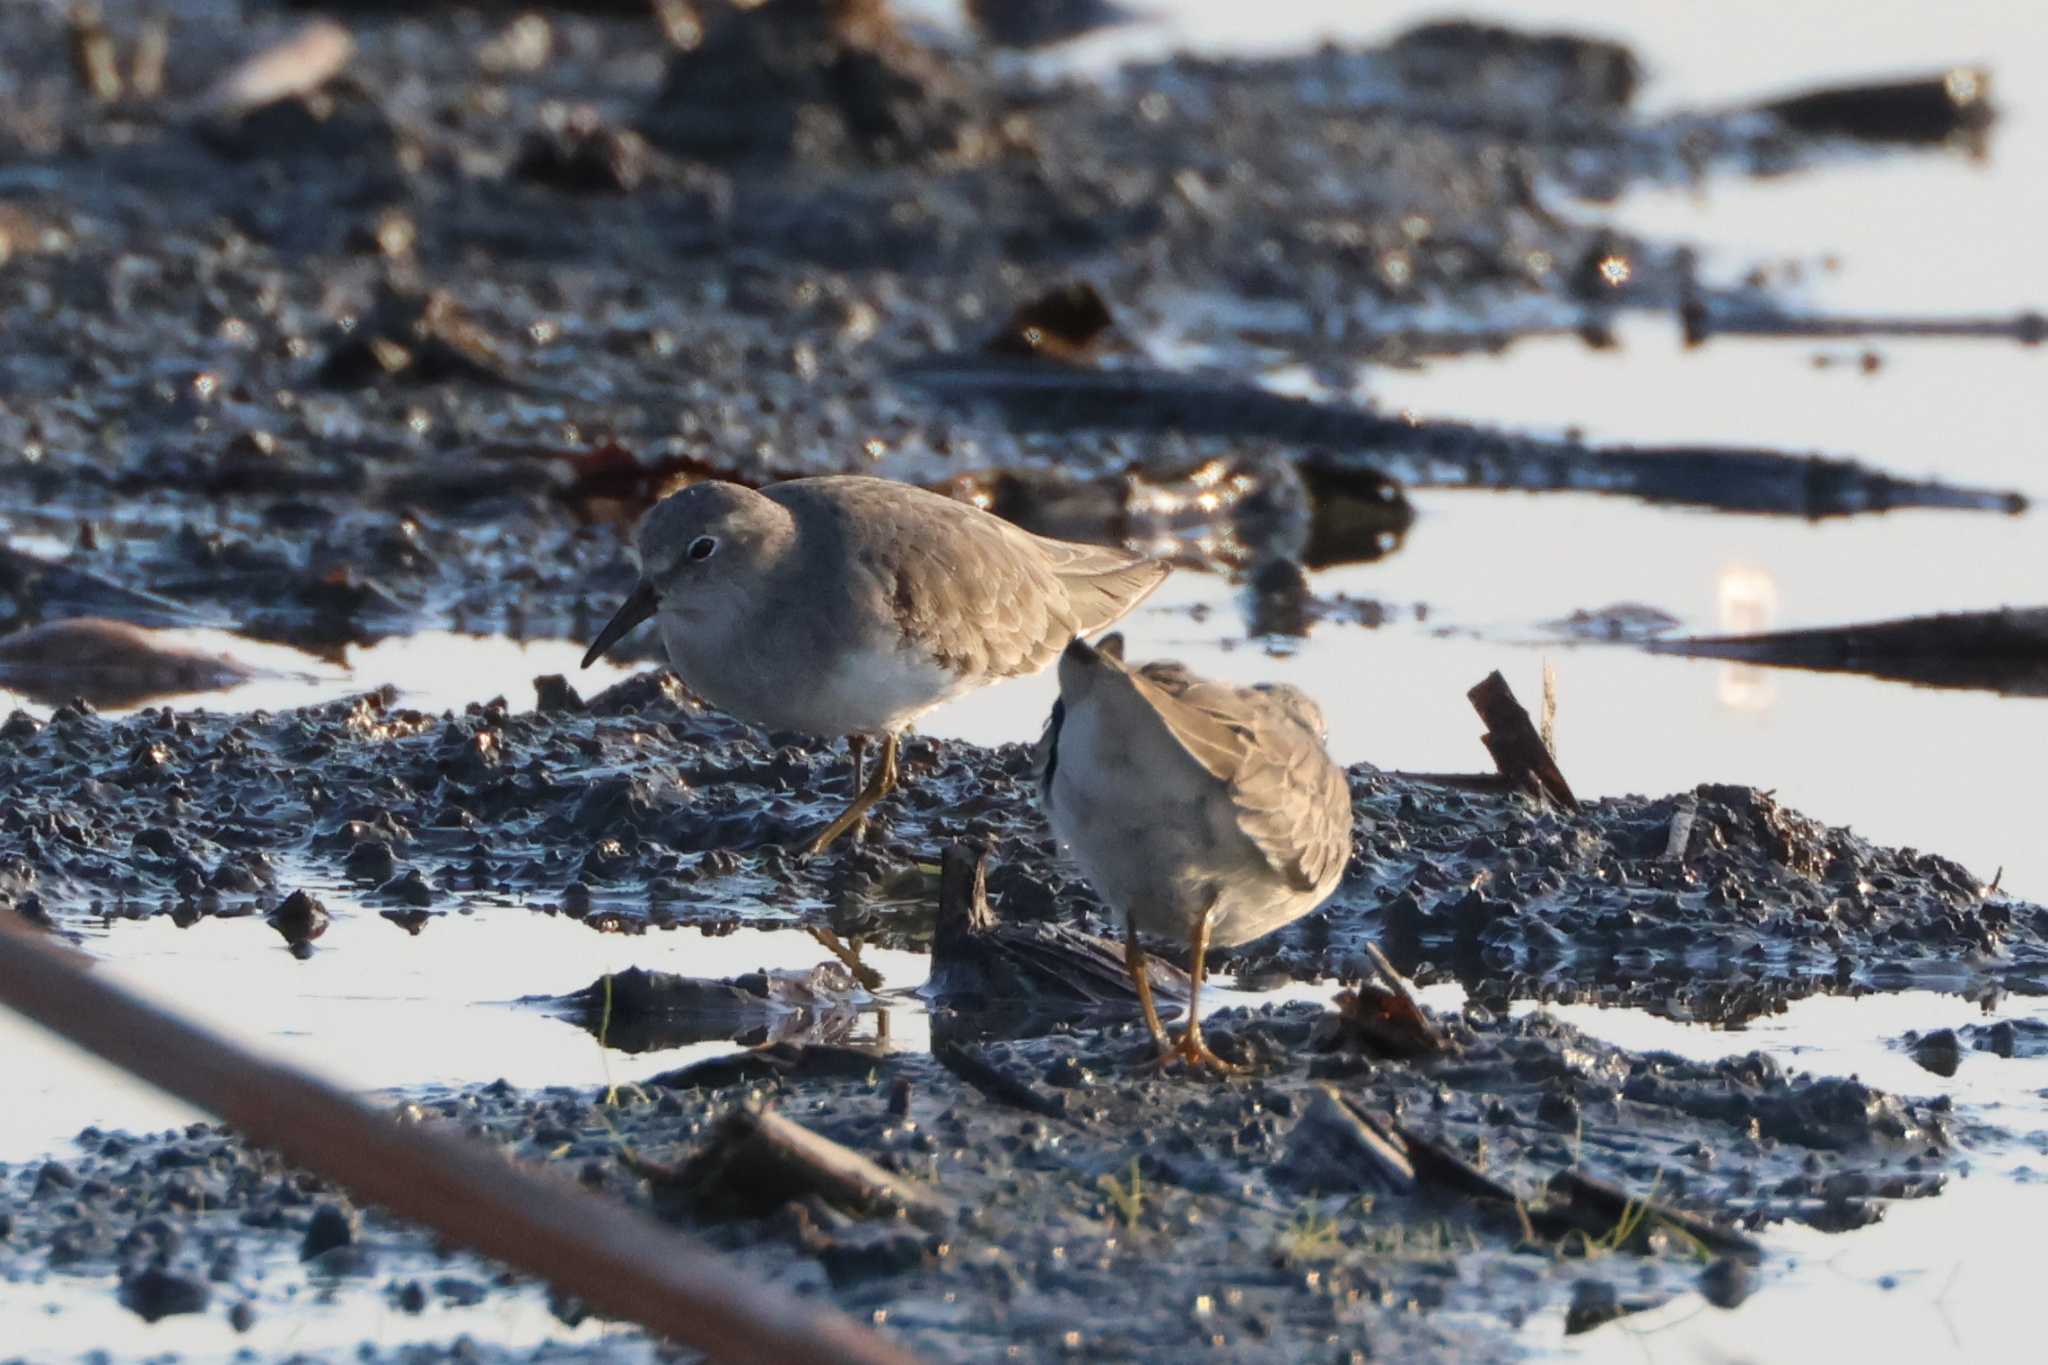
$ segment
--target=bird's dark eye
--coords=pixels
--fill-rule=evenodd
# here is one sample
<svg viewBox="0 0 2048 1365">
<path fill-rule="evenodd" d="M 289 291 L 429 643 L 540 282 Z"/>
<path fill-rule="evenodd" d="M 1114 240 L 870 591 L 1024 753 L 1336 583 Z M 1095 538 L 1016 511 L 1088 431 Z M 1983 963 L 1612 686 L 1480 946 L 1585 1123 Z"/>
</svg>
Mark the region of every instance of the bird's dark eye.
<svg viewBox="0 0 2048 1365">
<path fill-rule="evenodd" d="M 689 543 L 686 554 L 691 561 L 701 561 L 708 558 L 715 552 L 718 542 L 714 537 L 702 536 Z"/>
</svg>

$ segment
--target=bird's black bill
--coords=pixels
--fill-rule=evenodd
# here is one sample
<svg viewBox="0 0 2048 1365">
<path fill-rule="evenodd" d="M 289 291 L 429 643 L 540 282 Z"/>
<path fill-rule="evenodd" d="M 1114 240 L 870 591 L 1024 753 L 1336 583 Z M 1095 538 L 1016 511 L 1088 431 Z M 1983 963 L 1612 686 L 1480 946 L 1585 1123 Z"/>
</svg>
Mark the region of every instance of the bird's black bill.
<svg viewBox="0 0 2048 1365">
<path fill-rule="evenodd" d="M 655 614 L 658 608 L 658 597 L 652 585 L 642 580 L 602 629 L 582 659 L 581 667 L 586 669 L 609 650 L 616 642 L 640 624 Z"/>
</svg>

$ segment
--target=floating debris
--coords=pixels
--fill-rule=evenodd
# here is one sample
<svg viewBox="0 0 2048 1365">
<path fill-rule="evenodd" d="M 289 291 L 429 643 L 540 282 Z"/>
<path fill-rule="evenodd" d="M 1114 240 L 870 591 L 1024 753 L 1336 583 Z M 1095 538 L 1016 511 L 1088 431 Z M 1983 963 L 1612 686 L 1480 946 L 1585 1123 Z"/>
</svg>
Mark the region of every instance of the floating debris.
<svg viewBox="0 0 2048 1365">
<path fill-rule="evenodd" d="M 805 971 L 756 971 L 716 982 L 636 968 L 609 974 L 579 991 L 558 997 L 529 997 L 520 1003 L 548 1008 L 589 1031 L 607 1046 L 629 1053 L 661 1050 L 698 1042 L 732 1040 L 751 1047 L 771 1042 L 842 1041 L 850 1035 L 863 1008 L 871 1007 L 875 1000 L 839 963 L 824 963 Z"/>
<path fill-rule="evenodd" d="M 1893 143 L 1939 143 L 1958 138 L 1982 138 L 1994 121 L 1997 112 L 1990 101 L 1991 73 L 1981 68 L 1957 67 L 1934 76 L 1825 88 L 1763 102 L 1758 107 L 1797 132 Z"/>
<path fill-rule="evenodd" d="M 226 656 L 204 653 L 165 639 L 163 632 L 95 616 L 62 619 L 0 636 L 0 686 L 51 706 L 81 697 L 96 707 L 125 709 L 155 698 L 187 695 L 231 688 L 259 676 L 259 671 Z"/>
<path fill-rule="evenodd" d="M 1945 614 L 1842 626 L 1742 635 L 1695 637 L 1647 642 L 1650 652 L 1827 672 L 1847 672 L 1941 688 L 1986 690 L 2014 696 L 2048 696 L 2048 608 L 2007 608 L 1994 611 Z"/>
</svg>

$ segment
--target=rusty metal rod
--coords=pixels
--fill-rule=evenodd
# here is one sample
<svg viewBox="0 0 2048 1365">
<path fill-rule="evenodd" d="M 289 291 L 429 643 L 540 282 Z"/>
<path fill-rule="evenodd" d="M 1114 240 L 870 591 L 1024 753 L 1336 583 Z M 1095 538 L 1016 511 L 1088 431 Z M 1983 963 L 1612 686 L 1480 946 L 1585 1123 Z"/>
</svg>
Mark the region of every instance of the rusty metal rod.
<svg viewBox="0 0 2048 1365">
<path fill-rule="evenodd" d="M 699 1349 L 720 1361 L 915 1365 L 911 1353 L 835 1312 L 804 1304 L 623 1204 L 581 1190 L 562 1178 L 504 1160 L 496 1151 L 455 1135 L 398 1124 L 350 1095 L 301 1071 L 271 1062 L 92 973 L 90 959 L 0 911 L 0 1002 L 113 1064 L 227 1121 L 249 1139 L 345 1187 L 355 1196 L 546 1281 L 611 1316 Z"/>
</svg>

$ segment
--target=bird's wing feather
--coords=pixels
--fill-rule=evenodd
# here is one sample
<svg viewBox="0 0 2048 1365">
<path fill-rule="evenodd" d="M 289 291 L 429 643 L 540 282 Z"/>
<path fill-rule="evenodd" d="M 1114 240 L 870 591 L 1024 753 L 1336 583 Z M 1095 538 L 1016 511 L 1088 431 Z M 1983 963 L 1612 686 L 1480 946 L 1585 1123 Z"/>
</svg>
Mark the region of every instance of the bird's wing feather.
<svg viewBox="0 0 2048 1365">
<path fill-rule="evenodd" d="M 1090 634 L 1117 621 L 1152 593 L 1170 573 L 1168 564 L 1116 548 L 1059 541 L 1022 532 L 1034 543 L 1064 587 L 1080 634 Z"/>
<path fill-rule="evenodd" d="M 1138 670 L 1126 670 L 1179 745 L 1228 791 L 1238 827 L 1287 883 L 1305 892 L 1323 884 L 1349 857 L 1352 820 L 1348 782 L 1317 736 L 1275 698 L 1260 691 L 1197 679 L 1175 664 L 1149 664 Z"/>
<path fill-rule="evenodd" d="M 1153 588 L 1167 567 L 1120 551 L 1047 540 L 964 503 L 911 486 L 864 478 L 810 480 L 840 513 L 848 538 L 866 549 L 856 552 L 892 607 L 902 633 L 947 666 L 993 678 L 1035 673 L 1051 662 L 1072 637 L 1107 625 Z"/>
</svg>

